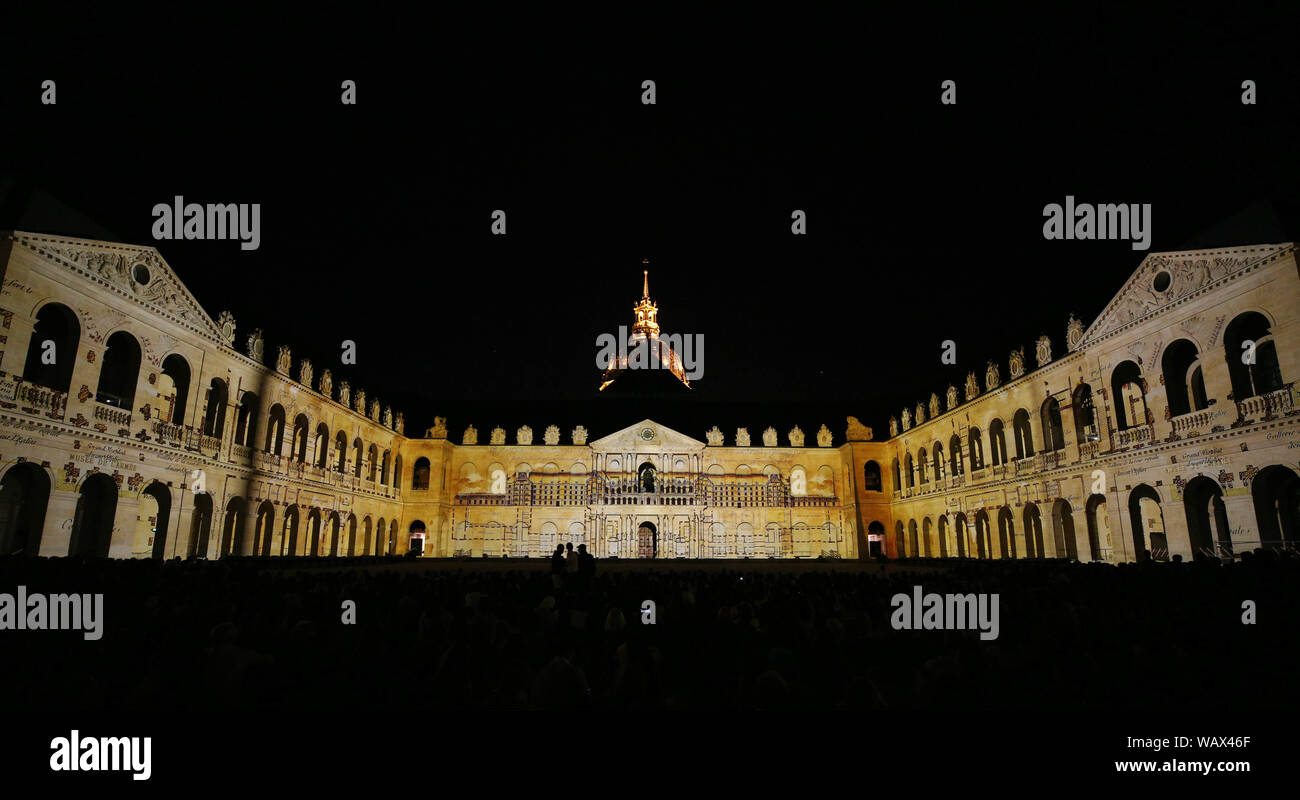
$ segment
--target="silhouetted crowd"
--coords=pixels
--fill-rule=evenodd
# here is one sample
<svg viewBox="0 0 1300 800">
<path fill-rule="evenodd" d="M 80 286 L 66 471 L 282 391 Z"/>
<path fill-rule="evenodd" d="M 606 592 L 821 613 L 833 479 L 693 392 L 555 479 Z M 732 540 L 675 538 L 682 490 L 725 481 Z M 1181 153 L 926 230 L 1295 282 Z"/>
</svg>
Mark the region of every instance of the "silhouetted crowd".
<svg viewBox="0 0 1300 800">
<path fill-rule="evenodd" d="M 0 631 L 0 660 L 6 709 L 313 710 L 518 708 L 705 709 L 912 709 L 1266 707 L 1297 702 L 1295 626 L 1300 608 L 1300 558 L 1259 551 L 1238 561 L 1124 565 L 969 560 L 782 564 L 619 563 L 559 549 L 550 560 L 432 563 L 379 559 L 228 559 L 217 562 L 91 561 L 72 559 L 0 559 L 0 591 L 104 593 L 104 637 L 88 642 L 77 632 Z M 999 592 L 1000 636 L 983 642 L 975 631 L 895 631 L 890 624 L 892 596 L 917 586 L 938 593 Z M 1243 625 L 1244 601 L 1254 601 L 1258 623 Z M 642 606 L 654 602 L 653 625 Z"/>
</svg>

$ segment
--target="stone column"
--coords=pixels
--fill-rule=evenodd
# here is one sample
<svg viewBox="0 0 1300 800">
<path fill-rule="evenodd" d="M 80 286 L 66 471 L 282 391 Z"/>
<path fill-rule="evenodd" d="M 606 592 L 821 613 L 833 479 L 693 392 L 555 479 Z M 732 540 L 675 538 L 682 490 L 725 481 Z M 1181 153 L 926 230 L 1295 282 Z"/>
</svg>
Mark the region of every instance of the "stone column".
<svg viewBox="0 0 1300 800">
<path fill-rule="evenodd" d="M 79 495 L 74 491 L 60 491 L 53 481 L 41 536 L 39 555 L 47 557 L 58 556 L 67 556 L 69 552 L 72 527 Z"/>
<path fill-rule="evenodd" d="M 116 500 L 113 526 L 108 553 L 109 558 L 132 558 L 135 554 L 135 546 L 134 539 L 138 521 L 140 503 L 136 497 L 123 497 L 119 494 Z"/>
<path fill-rule="evenodd" d="M 0 370 L 12 375 L 21 375 L 25 367 L 27 354 L 34 332 L 35 318 L 10 308 L 12 315 L 5 333 L 8 337 L 4 350 L 0 354 Z"/>
<path fill-rule="evenodd" d="M 1252 550 L 1260 545 L 1261 536 L 1258 524 L 1252 495 L 1233 495 L 1222 498 L 1232 536 L 1232 545 L 1234 554 L 1238 554 L 1244 550 Z"/>
<path fill-rule="evenodd" d="M 1181 555 L 1184 561 L 1192 561 L 1193 550 L 1190 540 L 1190 533 L 1187 525 L 1186 512 L 1183 500 L 1175 501 L 1161 502 L 1161 512 L 1171 561 L 1174 555 Z"/>
</svg>

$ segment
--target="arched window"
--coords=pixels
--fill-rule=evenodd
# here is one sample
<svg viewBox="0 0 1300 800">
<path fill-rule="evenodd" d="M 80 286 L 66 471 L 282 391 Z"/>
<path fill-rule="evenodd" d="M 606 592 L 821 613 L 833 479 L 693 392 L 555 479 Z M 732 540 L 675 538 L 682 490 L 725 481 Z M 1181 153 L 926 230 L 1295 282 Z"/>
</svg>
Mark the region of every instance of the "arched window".
<svg viewBox="0 0 1300 800">
<path fill-rule="evenodd" d="M 964 461 L 961 448 L 961 439 L 957 434 L 953 434 L 949 443 L 950 475 L 954 477 L 964 474 Z"/>
<path fill-rule="evenodd" d="M 382 486 L 387 486 L 390 481 L 389 475 L 390 471 L 391 454 L 391 450 L 384 450 L 382 458 L 382 465 L 380 481 L 379 481 Z"/>
<path fill-rule="evenodd" d="M 941 444 L 936 442 L 933 447 L 933 458 L 932 462 L 934 479 L 938 481 L 943 479 L 944 475 L 943 467 L 944 463 L 943 449 Z"/>
<path fill-rule="evenodd" d="M 379 456 L 377 446 L 372 443 L 368 449 L 369 461 L 368 480 L 375 481 L 378 467 Z"/>
<path fill-rule="evenodd" d="M 95 398 L 98 402 L 131 410 L 134 406 L 134 397 L 139 375 L 139 367 L 141 354 L 139 344 L 132 335 L 124 331 L 117 331 L 110 336 L 106 343 L 107 347 L 104 353 Z"/>
<path fill-rule="evenodd" d="M 1224 341 L 1228 366 L 1233 389 L 1233 398 L 1237 401 L 1278 390 L 1284 387 L 1275 345 L 1267 317 L 1257 312 L 1246 312 L 1233 319 L 1226 329 Z M 1254 363 L 1247 363 L 1251 349 L 1248 343 L 1253 343 Z"/>
<path fill-rule="evenodd" d="M 211 382 L 207 395 L 202 431 L 203 435 L 211 436 L 219 439 L 223 437 L 227 397 L 227 389 L 224 381 L 214 378 Z"/>
<path fill-rule="evenodd" d="M 896 458 L 892 462 L 892 467 L 894 486 L 894 491 L 900 491 L 903 487 L 899 462 Z"/>
<path fill-rule="evenodd" d="M 878 463 L 874 461 L 867 461 L 864 465 L 864 490 L 878 492 L 882 491 L 880 469 Z"/>
<path fill-rule="evenodd" d="M 1018 409 L 1013 418 L 1013 430 L 1017 459 L 1034 455 L 1033 443 L 1029 415 L 1025 409 Z"/>
<path fill-rule="evenodd" d="M 273 405 L 270 409 L 266 434 L 265 447 L 266 452 L 281 456 L 283 447 L 283 438 L 286 420 L 285 409 L 278 403 Z"/>
<path fill-rule="evenodd" d="M 1093 404 L 1092 391 L 1090 385 L 1083 383 L 1078 386 L 1073 394 L 1073 406 L 1076 429 L 1076 441 L 1082 443 L 1098 441 L 1099 436 Z"/>
<path fill-rule="evenodd" d="M 23 374 L 25 381 L 59 391 L 68 392 L 78 350 L 80 331 L 79 319 L 67 306 L 57 303 L 49 303 L 38 311 L 34 328 L 28 348 Z"/>
<path fill-rule="evenodd" d="M 318 467 L 323 468 L 327 466 L 329 451 L 329 437 L 328 428 L 325 423 L 320 423 L 317 429 L 315 443 L 315 450 L 313 459 L 313 463 Z"/>
<path fill-rule="evenodd" d="M 1147 408 L 1145 400 L 1145 382 L 1142 377 L 1140 369 L 1134 361 L 1126 360 L 1117 366 L 1112 374 L 1112 394 L 1118 429 L 1123 430 L 1140 425 L 1147 424 Z"/>
<path fill-rule="evenodd" d="M 973 472 L 984 467 L 984 457 L 981 431 L 976 427 L 970 427 L 967 438 L 970 467 Z"/>
<path fill-rule="evenodd" d="M 1206 396 L 1203 375 L 1196 346 L 1188 339 L 1179 339 L 1169 345 L 1162 356 L 1161 362 L 1170 416 L 1178 416 L 1206 408 L 1208 404 Z"/>
<path fill-rule="evenodd" d="M 395 459 L 393 477 L 393 487 L 400 490 L 400 477 L 402 473 L 402 459 L 399 454 Z"/>
<path fill-rule="evenodd" d="M 1064 449 L 1063 427 L 1058 400 L 1049 397 L 1044 403 L 1040 409 L 1044 440 L 1043 447 L 1044 453 Z"/>
<path fill-rule="evenodd" d="M 258 411 L 258 396 L 251 392 L 244 392 L 241 396 L 237 414 L 235 437 L 235 443 L 240 445 L 249 447 L 253 447 Z"/>
<path fill-rule="evenodd" d="M 335 445 L 337 457 L 336 470 L 341 474 L 346 471 L 346 465 L 348 445 L 346 435 L 343 431 L 339 431 L 336 438 Z"/>
<path fill-rule="evenodd" d="M 191 373 L 188 363 L 183 356 L 173 353 L 162 362 L 162 374 L 171 379 L 174 390 L 174 396 L 170 418 L 171 424 L 180 425 L 184 423 L 187 404 Z"/>
<path fill-rule="evenodd" d="M 412 489 L 417 490 L 425 490 L 429 489 L 431 464 L 428 458 L 422 457 L 415 462 L 413 470 Z"/>
<path fill-rule="evenodd" d="M 994 466 L 1004 465 L 1008 462 L 1004 430 L 1004 426 L 1001 420 L 995 418 L 990 422 L 989 433 L 991 452 L 991 459 Z"/>
<path fill-rule="evenodd" d="M 306 463 L 307 457 L 307 441 L 309 434 L 309 423 L 305 415 L 301 414 L 296 417 L 293 435 L 291 457 L 300 463 Z"/>
<path fill-rule="evenodd" d="M 353 450 L 354 459 L 353 470 L 354 477 L 361 477 L 363 460 L 363 444 L 361 438 L 354 439 Z"/>
<path fill-rule="evenodd" d="M 928 480 L 927 472 L 928 462 L 928 452 L 923 446 L 918 452 L 916 461 L 918 470 L 918 483 L 926 483 Z"/>
<path fill-rule="evenodd" d="M 905 477 L 907 488 L 914 488 L 915 482 L 914 465 L 912 456 L 909 452 L 905 457 Z"/>
<path fill-rule="evenodd" d="M 656 470 L 653 464 L 649 462 L 643 462 L 638 469 L 638 492 L 651 493 L 655 491 Z"/>
</svg>

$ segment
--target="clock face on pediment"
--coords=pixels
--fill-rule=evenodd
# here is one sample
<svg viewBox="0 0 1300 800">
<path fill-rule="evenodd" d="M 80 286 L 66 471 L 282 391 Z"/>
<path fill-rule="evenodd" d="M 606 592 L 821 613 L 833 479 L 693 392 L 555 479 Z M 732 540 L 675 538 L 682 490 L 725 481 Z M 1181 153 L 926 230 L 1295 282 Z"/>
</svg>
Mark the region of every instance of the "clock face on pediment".
<svg viewBox="0 0 1300 800">
<path fill-rule="evenodd" d="M 651 427 L 643 427 L 639 432 L 639 437 L 645 441 L 652 441 L 655 437 L 655 430 Z"/>
</svg>

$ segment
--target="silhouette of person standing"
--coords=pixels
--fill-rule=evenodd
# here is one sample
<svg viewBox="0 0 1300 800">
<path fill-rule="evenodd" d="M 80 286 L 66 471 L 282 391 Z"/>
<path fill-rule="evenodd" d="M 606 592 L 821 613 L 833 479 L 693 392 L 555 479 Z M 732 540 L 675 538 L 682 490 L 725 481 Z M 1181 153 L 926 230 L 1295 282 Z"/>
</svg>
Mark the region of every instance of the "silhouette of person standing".
<svg viewBox="0 0 1300 800">
<path fill-rule="evenodd" d="M 553 588 L 558 589 L 563 586 L 563 582 L 566 563 L 565 554 L 563 545 L 557 545 L 555 552 L 551 555 L 551 572 Z"/>
</svg>

